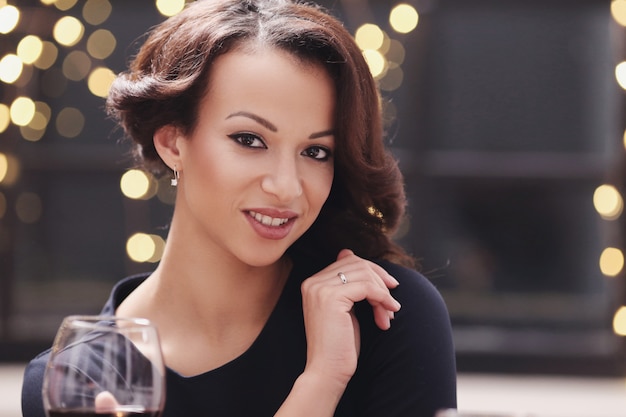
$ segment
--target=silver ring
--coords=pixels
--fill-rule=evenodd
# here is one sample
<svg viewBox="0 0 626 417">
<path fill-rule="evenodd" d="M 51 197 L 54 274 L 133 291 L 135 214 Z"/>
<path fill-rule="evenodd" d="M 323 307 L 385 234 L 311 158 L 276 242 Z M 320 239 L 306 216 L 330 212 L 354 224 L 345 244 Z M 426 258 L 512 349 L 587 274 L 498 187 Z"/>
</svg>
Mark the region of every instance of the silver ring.
<svg viewBox="0 0 626 417">
<path fill-rule="evenodd" d="M 346 275 L 342 272 L 340 272 L 337 274 L 340 279 L 341 279 L 342 283 L 342 284 L 346 284 L 348 282 L 347 279 Z"/>
</svg>

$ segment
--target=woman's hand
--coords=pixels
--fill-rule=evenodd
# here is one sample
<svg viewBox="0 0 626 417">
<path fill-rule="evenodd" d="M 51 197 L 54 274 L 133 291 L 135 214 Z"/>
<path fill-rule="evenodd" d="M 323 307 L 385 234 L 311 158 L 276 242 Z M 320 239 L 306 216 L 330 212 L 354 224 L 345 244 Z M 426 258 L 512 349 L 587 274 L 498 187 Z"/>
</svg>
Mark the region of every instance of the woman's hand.
<svg viewBox="0 0 626 417">
<path fill-rule="evenodd" d="M 395 313 L 400 309 L 400 305 L 391 295 L 388 289 L 397 287 L 398 282 L 381 267 L 357 256 L 350 250 L 344 249 L 338 254 L 337 261 L 303 282 L 302 286 L 303 308 L 307 341 L 307 362 L 304 374 L 315 375 L 317 380 L 323 380 L 343 390 L 355 372 L 360 348 L 360 333 L 358 323 L 353 312 L 353 307 L 356 302 L 367 300 L 372 307 L 376 324 L 383 330 L 387 330 Z"/>
</svg>

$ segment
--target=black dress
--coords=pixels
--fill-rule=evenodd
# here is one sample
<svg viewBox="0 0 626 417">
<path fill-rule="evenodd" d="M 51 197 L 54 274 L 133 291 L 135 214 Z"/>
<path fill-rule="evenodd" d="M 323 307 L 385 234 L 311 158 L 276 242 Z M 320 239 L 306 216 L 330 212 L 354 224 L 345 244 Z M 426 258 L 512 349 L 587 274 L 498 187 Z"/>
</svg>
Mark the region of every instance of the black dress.
<svg viewBox="0 0 626 417">
<path fill-rule="evenodd" d="M 401 283 L 391 294 L 403 305 L 392 322 L 391 330 L 382 331 L 374 323 L 371 306 L 363 301 L 354 307 L 361 329 L 361 349 L 357 369 L 338 406 L 335 416 L 348 417 L 433 417 L 437 409 L 456 408 L 456 377 L 455 358 L 448 312 L 440 295 L 433 285 L 419 273 L 388 262 L 378 262 Z M 313 272 L 294 268 L 275 308 L 257 339 L 244 354 L 217 369 L 192 377 L 185 377 L 168 368 L 166 372 L 167 394 L 163 417 L 261 417 L 274 415 L 289 393 L 296 379 L 304 369 L 306 358 L 306 343 L 303 318 L 300 283 Z M 45 417 L 41 396 L 42 379 L 49 351 L 36 356 L 26 368 L 22 394 L 23 417 Z M 101 314 L 113 315 L 116 308 L 149 274 L 125 278 L 115 286 Z"/>
</svg>

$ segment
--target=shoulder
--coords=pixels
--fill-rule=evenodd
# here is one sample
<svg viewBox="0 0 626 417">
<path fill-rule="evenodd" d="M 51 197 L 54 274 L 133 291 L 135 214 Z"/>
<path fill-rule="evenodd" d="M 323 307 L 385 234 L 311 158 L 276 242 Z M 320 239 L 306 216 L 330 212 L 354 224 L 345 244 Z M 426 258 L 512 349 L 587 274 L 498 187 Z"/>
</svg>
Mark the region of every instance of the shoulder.
<svg viewBox="0 0 626 417">
<path fill-rule="evenodd" d="M 406 308 L 413 310 L 434 310 L 444 314 L 447 320 L 448 314 L 443 298 L 434 284 L 419 272 L 388 261 L 376 261 L 376 263 L 382 267 L 400 283 L 398 287 L 391 290 L 392 294 L 402 305 L 401 311 Z"/>
</svg>

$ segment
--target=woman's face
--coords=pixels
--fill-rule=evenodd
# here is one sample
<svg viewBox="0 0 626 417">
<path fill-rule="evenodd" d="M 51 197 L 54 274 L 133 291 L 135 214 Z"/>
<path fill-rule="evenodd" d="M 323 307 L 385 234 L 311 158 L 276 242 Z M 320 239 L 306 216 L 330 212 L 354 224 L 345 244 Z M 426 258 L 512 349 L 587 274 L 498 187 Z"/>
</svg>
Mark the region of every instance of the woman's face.
<svg viewBox="0 0 626 417">
<path fill-rule="evenodd" d="M 323 67 L 300 62 L 284 51 L 269 48 L 252 52 L 232 51 L 217 58 L 211 69 L 208 92 L 200 104 L 197 126 L 189 136 L 177 141 L 180 159 L 177 167 L 180 173 L 176 210 L 201 248 L 213 247 L 220 256 L 230 257 L 252 266 L 265 266 L 277 261 L 284 253 L 314 222 L 329 194 L 333 179 L 334 123 L 335 95 L 333 82 Z"/>
</svg>

